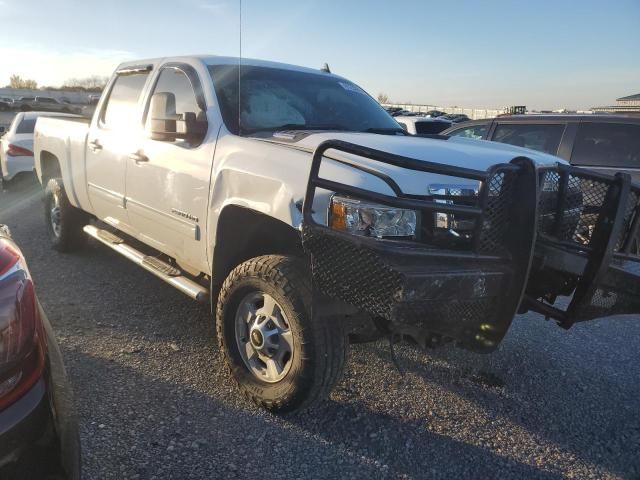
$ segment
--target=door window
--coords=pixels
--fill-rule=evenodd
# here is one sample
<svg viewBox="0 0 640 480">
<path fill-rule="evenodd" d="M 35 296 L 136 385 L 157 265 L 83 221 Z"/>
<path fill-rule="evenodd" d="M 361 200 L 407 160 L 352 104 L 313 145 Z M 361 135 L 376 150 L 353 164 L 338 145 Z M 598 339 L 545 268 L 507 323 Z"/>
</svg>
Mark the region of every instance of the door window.
<svg viewBox="0 0 640 480">
<path fill-rule="evenodd" d="M 600 123 L 590 122 L 581 124 L 578 130 L 571 160 L 572 164 L 582 165 L 612 167 L 640 168 L 640 125 L 634 124 Z"/>
<path fill-rule="evenodd" d="M 498 125 L 495 130 L 492 140 L 497 142 L 504 143 L 527 148 L 556 155 L 565 128 L 565 124 L 546 124 L 504 123 Z"/>
<path fill-rule="evenodd" d="M 481 125 L 476 125 L 460 128 L 449 133 L 448 135 L 452 136 L 475 139 L 482 139 L 486 133 L 488 125 L 486 124 L 479 124 Z"/>
<path fill-rule="evenodd" d="M 135 117 L 138 110 L 138 102 L 147 79 L 149 75 L 149 71 L 137 71 L 135 72 L 119 74 L 114 83 L 109 95 L 105 109 L 103 113 L 102 120 L 103 125 L 110 129 L 125 129 L 130 127 L 135 124 L 140 117 Z"/>
<path fill-rule="evenodd" d="M 195 114 L 198 120 L 203 120 L 204 113 L 198 103 L 196 94 L 189 78 L 182 70 L 171 67 L 163 69 L 160 73 L 159 77 L 152 94 L 161 93 L 170 93 L 174 95 L 175 99 L 175 117 L 177 121 L 185 120 L 185 114 L 190 112 Z M 151 119 L 147 116 L 146 123 L 147 131 L 150 131 L 151 125 L 150 126 Z M 184 142 L 184 140 L 177 139 L 176 142 Z"/>
</svg>

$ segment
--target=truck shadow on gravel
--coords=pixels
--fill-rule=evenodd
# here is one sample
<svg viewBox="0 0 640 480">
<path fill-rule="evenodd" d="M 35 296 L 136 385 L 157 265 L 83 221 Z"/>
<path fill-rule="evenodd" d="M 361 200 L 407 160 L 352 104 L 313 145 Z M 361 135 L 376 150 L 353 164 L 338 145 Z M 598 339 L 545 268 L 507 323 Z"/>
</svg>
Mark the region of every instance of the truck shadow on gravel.
<svg viewBox="0 0 640 480">
<path fill-rule="evenodd" d="M 406 346 L 398 349 L 400 363 L 407 373 L 418 377 L 430 384 L 434 384 L 471 403 L 496 420 L 505 419 L 545 441 L 575 455 L 577 460 L 584 461 L 625 478 L 640 478 L 640 461 L 633 446 L 640 443 L 640 407 L 638 400 L 640 393 L 639 379 L 631 367 L 612 378 L 611 373 L 596 366 L 580 364 L 577 359 L 553 353 L 546 349 L 517 338 L 506 339 L 499 351 L 490 356 L 478 355 L 450 347 L 426 352 L 414 346 Z M 384 361 L 389 362 L 388 347 L 383 344 L 363 346 Z M 582 344 L 585 355 L 591 347 L 587 344 Z M 541 330 L 550 327 L 541 323 Z"/>
<path fill-rule="evenodd" d="M 337 401 L 333 400 L 313 411 L 281 418 L 263 413 L 242 399 L 223 367 L 215 342 L 213 324 L 208 306 L 199 306 L 138 268 L 97 245 L 90 244 L 86 250 L 74 256 L 60 256 L 46 252 L 34 265 L 39 270 L 46 264 L 59 264 L 62 259 L 67 266 L 64 277 L 42 294 L 57 331 L 69 336 L 62 344 L 75 385 L 80 386 L 77 396 L 82 416 L 82 431 L 87 471 L 94 473 L 88 478 L 106 478 L 101 472 L 124 465 L 129 477 L 138 474 L 143 478 L 190 478 L 176 474 L 157 473 L 158 464 L 165 464 L 167 469 L 184 468 L 184 472 L 201 472 L 193 478 L 206 478 L 213 471 L 223 478 L 246 477 L 264 474 L 265 466 L 247 465 L 247 458 L 277 456 L 279 460 L 271 473 L 277 478 L 368 478 L 391 477 L 474 478 L 502 476 L 554 479 L 561 476 L 525 464 L 496 452 L 427 431 L 423 418 L 408 420 L 371 409 L 362 399 L 358 390 L 345 393 L 344 381 L 333 397 L 346 397 Z M 95 351 L 94 343 L 111 356 L 111 360 L 83 354 L 85 348 Z M 199 437 L 208 444 L 195 452 L 177 444 L 192 445 Z M 173 431 L 172 418 L 179 417 L 189 426 Z M 173 353 L 166 347 L 173 343 L 182 351 Z M 60 288 L 64 285 L 83 285 L 80 289 Z M 143 374 L 131 365 L 139 365 L 149 373 Z M 186 450 L 189 454 L 175 456 L 172 452 Z M 156 377 L 172 375 L 170 382 Z M 167 454 L 171 439 L 177 442 Z M 117 347 L 103 347 L 107 340 Z M 393 368 L 387 357 L 385 368 Z"/>
<path fill-rule="evenodd" d="M 234 405 L 181 384 L 153 377 L 117 363 L 73 350 L 66 350 L 65 355 L 71 376 L 86 389 L 77 393 L 86 478 L 316 478 L 495 478 L 499 477 L 557 479 L 563 477 L 496 455 L 490 451 L 427 432 L 422 421 L 401 421 L 389 415 L 373 414 L 359 405 L 344 405 L 332 402 L 310 413 L 282 418 Z M 385 433 L 372 437 L 373 431 Z M 116 387 L 105 389 L 104 384 Z"/>
</svg>

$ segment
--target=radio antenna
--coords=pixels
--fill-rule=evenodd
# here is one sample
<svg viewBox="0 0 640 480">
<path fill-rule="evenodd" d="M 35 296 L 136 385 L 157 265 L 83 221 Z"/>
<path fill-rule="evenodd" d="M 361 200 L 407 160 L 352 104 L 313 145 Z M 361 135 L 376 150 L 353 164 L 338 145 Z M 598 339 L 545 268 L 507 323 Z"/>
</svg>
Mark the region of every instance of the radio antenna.
<svg viewBox="0 0 640 480">
<path fill-rule="evenodd" d="M 238 134 L 241 135 L 242 134 L 241 119 L 241 78 L 242 56 L 242 0 L 239 0 L 239 46 L 238 69 Z"/>
</svg>

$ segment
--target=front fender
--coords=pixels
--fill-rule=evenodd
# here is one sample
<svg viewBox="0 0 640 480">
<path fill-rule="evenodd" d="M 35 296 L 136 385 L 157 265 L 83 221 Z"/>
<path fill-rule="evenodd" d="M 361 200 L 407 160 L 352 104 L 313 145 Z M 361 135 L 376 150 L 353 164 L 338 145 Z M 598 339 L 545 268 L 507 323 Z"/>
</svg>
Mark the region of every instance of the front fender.
<svg viewBox="0 0 640 480">
<path fill-rule="evenodd" d="M 212 269 L 213 253 L 218 235 L 218 224 L 223 210 L 230 205 L 244 207 L 275 219 L 297 230 L 301 229 L 302 219 L 301 210 L 311 167 L 312 153 L 302 149 L 253 138 L 238 137 L 227 133 L 221 136 L 218 143 L 213 164 L 211 190 L 207 223 L 208 250 L 207 254 Z M 351 185 L 358 185 L 384 193 L 389 193 L 388 186 L 377 177 L 364 171 L 355 169 L 338 161 L 327 159 L 322 171 L 333 178 L 339 178 Z M 312 215 L 317 223 L 326 224 L 331 191 L 319 191 L 314 200 Z"/>
</svg>

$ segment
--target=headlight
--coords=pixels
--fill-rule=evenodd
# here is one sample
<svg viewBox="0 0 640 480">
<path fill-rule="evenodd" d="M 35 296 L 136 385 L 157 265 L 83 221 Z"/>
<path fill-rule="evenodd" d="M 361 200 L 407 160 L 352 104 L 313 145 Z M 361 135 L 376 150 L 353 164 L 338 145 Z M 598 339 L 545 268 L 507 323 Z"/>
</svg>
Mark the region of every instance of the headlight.
<svg viewBox="0 0 640 480">
<path fill-rule="evenodd" d="M 417 221 L 416 211 L 396 208 L 338 196 L 333 196 L 329 214 L 329 225 L 332 229 L 348 232 L 352 234 L 379 238 L 388 237 L 415 237 Z"/>
</svg>

